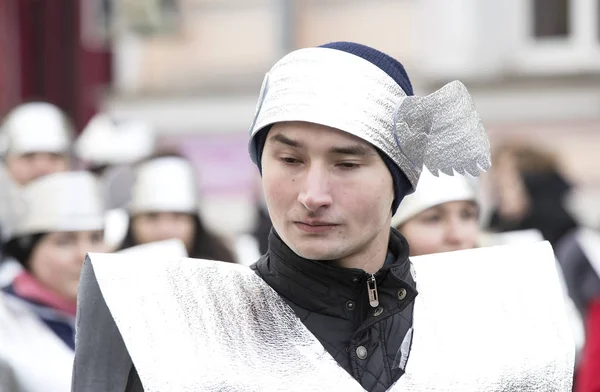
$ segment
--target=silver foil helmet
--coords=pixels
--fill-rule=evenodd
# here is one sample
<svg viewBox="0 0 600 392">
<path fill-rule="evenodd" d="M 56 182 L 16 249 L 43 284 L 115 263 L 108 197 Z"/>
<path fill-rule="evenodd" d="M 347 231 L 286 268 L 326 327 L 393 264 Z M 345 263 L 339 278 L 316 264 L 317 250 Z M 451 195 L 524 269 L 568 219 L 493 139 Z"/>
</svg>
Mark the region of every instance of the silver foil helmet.
<svg viewBox="0 0 600 392">
<path fill-rule="evenodd" d="M 487 170 L 490 166 L 489 142 L 481 121 L 466 87 L 459 81 L 451 82 L 428 96 L 407 96 L 400 86 L 384 71 L 372 63 L 356 55 L 335 49 L 319 47 L 301 49 L 290 53 L 277 62 L 265 76 L 258 101 L 255 116 L 250 129 L 250 154 L 253 161 L 257 164 L 258 152 L 254 137 L 263 129 L 278 122 L 293 121 L 305 121 L 339 129 L 368 141 L 394 161 L 406 175 L 414 190 L 424 165 L 435 175 L 441 172 L 451 175 L 455 172 L 477 176 L 481 170 Z"/>
</svg>

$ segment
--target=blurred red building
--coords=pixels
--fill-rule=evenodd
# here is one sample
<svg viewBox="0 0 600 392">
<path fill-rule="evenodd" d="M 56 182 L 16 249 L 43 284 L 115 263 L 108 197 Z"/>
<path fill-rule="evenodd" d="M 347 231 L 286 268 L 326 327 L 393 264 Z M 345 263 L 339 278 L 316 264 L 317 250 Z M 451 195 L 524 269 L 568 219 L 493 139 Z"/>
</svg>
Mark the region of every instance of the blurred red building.
<svg viewBox="0 0 600 392">
<path fill-rule="evenodd" d="M 111 52 L 109 39 L 101 36 L 93 37 L 96 29 L 94 14 L 102 15 L 103 9 L 90 9 L 91 5 L 103 4 L 104 2 L 81 0 L 60 0 L 56 1 L 34 0 L 1 0 L 0 5 L 0 117 L 18 103 L 33 100 L 45 100 L 62 108 L 73 120 L 79 131 L 95 113 L 101 100 L 103 88 L 111 82 Z"/>
</svg>

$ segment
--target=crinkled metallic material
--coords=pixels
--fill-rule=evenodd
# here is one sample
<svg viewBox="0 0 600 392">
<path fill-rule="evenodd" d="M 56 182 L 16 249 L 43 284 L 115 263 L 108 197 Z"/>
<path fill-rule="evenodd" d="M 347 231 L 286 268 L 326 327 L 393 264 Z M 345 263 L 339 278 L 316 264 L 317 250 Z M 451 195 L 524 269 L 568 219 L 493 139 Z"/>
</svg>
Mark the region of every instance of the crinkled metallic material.
<svg viewBox="0 0 600 392">
<path fill-rule="evenodd" d="M 124 391 L 127 380 L 121 367 L 134 363 L 146 392 L 213 391 L 333 391 L 337 390 L 363 392 L 362 388 L 342 369 L 298 319 L 290 307 L 248 267 L 215 261 L 130 258 L 125 255 L 91 254 L 85 264 L 81 282 L 77 342 L 83 344 L 87 352 L 76 351 L 73 391 Z M 117 386 L 113 377 L 106 377 L 113 365 L 117 376 Z M 124 358 L 121 337 L 132 359 Z M 97 345 L 90 347 L 90 341 L 97 341 Z M 99 340 L 98 335 L 104 335 L 105 341 Z"/>
<path fill-rule="evenodd" d="M 441 172 L 451 175 L 455 172 L 477 176 L 481 170 L 488 170 L 491 164 L 489 142 L 484 128 L 466 87 L 459 81 L 451 82 L 428 96 L 407 96 L 398 84 L 382 70 L 370 62 L 352 54 L 330 48 L 307 48 L 295 51 L 282 58 L 267 74 L 264 79 L 250 133 L 253 138 L 261 129 L 278 122 L 291 121 L 305 121 L 339 129 L 368 141 L 386 154 L 404 171 L 414 188 L 418 181 L 423 165 L 436 175 Z M 256 146 L 251 138 L 250 145 L 250 154 L 255 163 L 257 158 Z"/>
<path fill-rule="evenodd" d="M 124 391 L 131 363 L 135 365 L 146 392 L 213 391 L 362 391 L 361 386 L 335 362 L 284 301 L 250 269 L 239 265 L 190 259 L 149 259 L 128 255 L 90 254 L 85 263 L 80 287 L 73 391 Z M 574 348 L 563 307 L 552 250 L 547 242 L 515 246 L 487 248 L 417 257 L 413 259 L 419 292 L 415 305 L 413 340 L 405 375 L 388 391 L 397 392 L 518 392 L 571 392 Z"/>
<path fill-rule="evenodd" d="M 572 390 L 575 345 L 566 314 L 552 247 L 546 241 L 537 243 L 492 247 L 411 258 L 415 266 L 419 293 L 415 303 L 412 350 L 405 374 L 391 390 L 395 391 L 428 392 L 514 392 L 518 391 L 537 392 L 567 392 Z"/>
</svg>

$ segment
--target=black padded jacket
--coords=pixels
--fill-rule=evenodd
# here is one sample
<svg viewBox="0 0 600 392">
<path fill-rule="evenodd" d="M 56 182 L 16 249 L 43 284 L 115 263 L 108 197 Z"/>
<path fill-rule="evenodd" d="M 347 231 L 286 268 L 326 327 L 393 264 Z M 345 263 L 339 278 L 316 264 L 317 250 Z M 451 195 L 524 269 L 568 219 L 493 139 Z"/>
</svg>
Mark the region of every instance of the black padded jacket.
<svg viewBox="0 0 600 392">
<path fill-rule="evenodd" d="M 412 338 L 412 325 L 414 301 L 417 293 L 410 261 L 408 243 L 398 231 L 392 228 L 388 248 L 388 257 L 383 267 L 374 276 L 359 269 L 350 269 L 334 267 L 325 262 L 312 261 L 299 257 L 272 231 L 269 237 L 269 250 L 252 267 L 266 283 L 281 295 L 292 308 L 303 323 L 316 337 L 337 362 L 369 392 L 387 391 L 403 374 L 410 350 Z M 378 305 L 368 294 L 378 294 Z"/>
</svg>

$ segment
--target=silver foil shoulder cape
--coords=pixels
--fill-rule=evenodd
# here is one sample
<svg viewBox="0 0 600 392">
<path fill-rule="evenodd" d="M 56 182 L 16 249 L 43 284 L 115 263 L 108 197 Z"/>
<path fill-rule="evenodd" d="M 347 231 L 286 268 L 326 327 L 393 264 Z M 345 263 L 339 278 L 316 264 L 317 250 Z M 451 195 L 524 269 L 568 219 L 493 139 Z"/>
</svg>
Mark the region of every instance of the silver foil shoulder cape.
<svg viewBox="0 0 600 392">
<path fill-rule="evenodd" d="M 292 121 L 305 121 L 339 129 L 368 141 L 389 156 L 404 172 L 415 189 L 423 166 L 427 167 L 435 176 L 440 172 L 453 176 L 454 172 L 478 176 L 481 170 L 488 170 L 491 164 L 488 138 L 470 95 L 464 85 L 458 81 L 453 81 L 427 97 L 407 96 L 398 84 L 382 70 L 370 62 L 352 54 L 329 48 L 307 48 L 292 52 L 275 64 L 264 79 L 251 129 L 250 154 L 256 164 L 257 152 L 253 138 L 262 129 L 277 122 Z"/>
<path fill-rule="evenodd" d="M 145 391 L 324 391 L 362 391 L 360 385 L 338 365 L 303 325 L 286 303 L 250 269 L 235 264 L 189 259 L 143 259 L 128 255 L 90 254 L 85 262 L 80 289 L 73 391 L 124 391 L 131 363 L 135 364 Z M 571 392 L 574 348 L 564 312 L 552 250 L 547 242 L 515 246 L 486 248 L 414 258 L 414 266 L 420 293 L 415 302 L 413 343 L 405 374 L 389 391 L 395 392 L 445 392 L 506 391 Z"/>
</svg>

